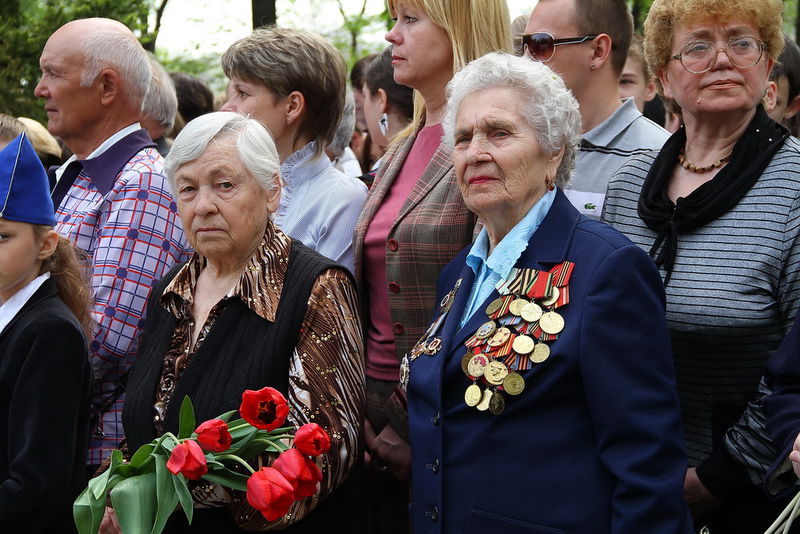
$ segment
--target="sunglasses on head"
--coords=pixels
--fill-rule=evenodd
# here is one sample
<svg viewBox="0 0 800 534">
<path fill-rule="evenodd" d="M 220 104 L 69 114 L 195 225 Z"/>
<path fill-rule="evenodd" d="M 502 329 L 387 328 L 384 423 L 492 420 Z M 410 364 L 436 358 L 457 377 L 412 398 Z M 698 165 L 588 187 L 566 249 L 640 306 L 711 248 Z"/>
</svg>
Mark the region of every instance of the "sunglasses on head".
<svg viewBox="0 0 800 534">
<path fill-rule="evenodd" d="M 522 44 L 524 49 L 526 49 L 531 58 L 541 61 L 547 61 L 552 58 L 555 52 L 555 47 L 560 45 L 577 44 L 583 43 L 597 37 L 597 35 L 588 35 L 576 37 L 555 39 L 552 35 L 546 32 L 537 32 L 535 33 L 522 35 Z"/>
</svg>

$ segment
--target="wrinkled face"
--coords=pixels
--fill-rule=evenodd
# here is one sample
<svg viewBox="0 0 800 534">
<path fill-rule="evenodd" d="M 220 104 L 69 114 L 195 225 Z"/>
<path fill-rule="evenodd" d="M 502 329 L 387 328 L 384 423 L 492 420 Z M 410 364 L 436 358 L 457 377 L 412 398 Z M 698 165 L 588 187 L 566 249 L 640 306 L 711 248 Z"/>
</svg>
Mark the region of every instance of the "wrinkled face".
<svg viewBox="0 0 800 534">
<path fill-rule="evenodd" d="M 524 33 L 548 32 L 556 39 L 572 38 L 582 36 L 573 20 L 574 8 L 574 0 L 548 0 L 538 2 L 531 14 Z M 582 43 L 556 46 L 553 56 L 545 63 L 561 76 L 565 84 L 574 94 L 578 94 L 586 84 L 586 73 L 590 68 L 590 62 L 592 55 L 592 40 Z M 526 49 L 526 57 L 530 57 Z"/>
<path fill-rule="evenodd" d="M 619 79 L 619 90 L 621 98 L 633 97 L 636 105 L 640 112 L 644 109 L 644 104 L 654 98 L 655 94 L 655 82 L 646 78 L 645 70 L 640 60 L 629 56 Z"/>
<path fill-rule="evenodd" d="M 61 137 L 69 145 L 71 139 L 78 138 L 84 133 L 88 126 L 99 120 L 101 109 L 98 81 L 94 80 L 88 87 L 82 87 L 80 82 L 85 63 L 79 41 L 71 28 L 60 28 L 48 39 L 40 58 L 41 77 L 34 91 L 36 97 L 44 99 L 44 104 L 48 119 L 47 129 L 54 135 Z"/>
<path fill-rule="evenodd" d="M 514 90 L 506 88 L 491 88 L 471 93 L 462 99 L 456 117 L 453 159 L 459 186 L 467 207 L 487 223 L 510 218 L 518 222 L 547 191 L 547 181 L 554 179 L 562 154 L 547 157 L 540 147 L 535 133 L 522 113 L 522 98 Z"/>
<path fill-rule="evenodd" d="M 176 201 L 185 232 L 192 247 L 201 255 L 211 261 L 243 260 L 250 256 L 261 240 L 269 215 L 277 209 L 280 195 L 280 186 L 268 193 L 259 185 L 240 160 L 232 138 L 224 137 L 211 142 L 200 157 L 180 167 L 176 173 Z"/>
<path fill-rule="evenodd" d="M 384 38 L 392 44 L 392 65 L 394 69 L 394 80 L 398 83 L 424 92 L 443 89 L 452 76 L 453 58 L 451 42 L 446 32 L 432 21 L 428 15 L 422 8 L 414 7 L 404 2 L 399 2 L 393 15 L 396 22 Z"/>
<path fill-rule="evenodd" d="M 36 237 L 33 224 L 18 222 L 0 218 L 0 304 L 6 301 L 29 282 L 38 276 L 43 258 L 41 250 L 42 245 Z"/>
<path fill-rule="evenodd" d="M 287 135 L 286 122 L 286 107 L 283 105 L 286 99 L 280 97 L 261 82 L 255 81 L 248 81 L 237 76 L 232 76 L 227 93 L 229 97 L 228 101 L 221 107 L 221 111 L 231 111 L 250 116 L 258 120 L 267 127 L 277 144 Z"/>
<path fill-rule="evenodd" d="M 727 42 L 734 37 L 745 36 L 762 40 L 755 26 L 748 21 L 738 20 L 723 22 L 712 20 L 701 20 L 678 25 L 675 31 L 671 50 L 673 55 L 678 55 L 687 44 L 698 41 L 709 41 L 716 49 L 716 61 L 709 71 L 699 74 L 691 73 L 684 69 L 679 60 L 671 59 L 665 68 L 658 73 L 663 86 L 665 96 L 672 98 L 682 107 L 685 118 L 709 113 L 720 113 L 740 111 L 748 111 L 754 109 L 764 95 L 768 84 L 768 76 L 773 64 L 765 51 L 760 61 L 752 67 L 740 68 L 735 66 L 723 50 Z"/>
</svg>

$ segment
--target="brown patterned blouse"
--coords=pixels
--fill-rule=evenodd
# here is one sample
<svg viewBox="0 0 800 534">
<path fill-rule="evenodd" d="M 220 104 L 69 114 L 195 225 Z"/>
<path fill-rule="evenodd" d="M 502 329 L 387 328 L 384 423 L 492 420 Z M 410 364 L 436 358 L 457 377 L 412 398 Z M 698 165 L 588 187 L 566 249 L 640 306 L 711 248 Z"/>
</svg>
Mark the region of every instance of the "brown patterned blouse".
<svg viewBox="0 0 800 534">
<path fill-rule="evenodd" d="M 364 404 L 364 369 L 361 325 L 358 320 L 355 288 L 343 271 L 331 269 L 323 273 L 313 286 L 299 338 L 290 362 L 288 401 L 290 407 L 289 422 L 298 426 L 315 421 L 328 432 L 331 438 L 331 450 L 317 459 L 323 474 L 320 491 L 314 497 L 295 503 L 284 518 L 271 523 L 249 505 L 241 492 L 231 492 L 212 484 L 201 484 L 194 488 L 193 496 L 200 507 L 231 506 L 235 521 L 245 530 L 266 530 L 281 529 L 301 519 L 344 480 L 358 455 Z M 190 347 L 194 320 L 192 313 L 193 293 L 198 276 L 207 263 L 197 252 L 164 290 L 160 301 L 176 318 L 176 327 L 165 357 L 154 406 L 154 424 L 159 435 L 163 432 L 164 412 L 182 372 L 201 345 L 222 310 L 234 299 L 240 299 L 254 312 L 268 321 L 274 321 L 285 276 L 291 240 L 270 221 L 261 242 L 234 287 L 212 309 L 194 345 Z M 275 456 L 266 455 L 251 462 L 255 468 L 271 463 Z"/>
</svg>

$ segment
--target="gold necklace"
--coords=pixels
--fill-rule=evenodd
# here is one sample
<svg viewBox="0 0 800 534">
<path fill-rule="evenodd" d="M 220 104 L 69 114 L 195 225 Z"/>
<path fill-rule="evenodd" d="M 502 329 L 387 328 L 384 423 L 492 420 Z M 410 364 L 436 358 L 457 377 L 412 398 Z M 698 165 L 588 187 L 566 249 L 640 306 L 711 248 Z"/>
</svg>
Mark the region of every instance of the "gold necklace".
<svg viewBox="0 0 800 534">
<path fill-rule="evenodd" d="M 690 172 L 699 173 L 706 173 L 716 168 L 720 167 L 730 159 L 731 153 L 706 166 L 697 166 L 686 160 L 684 153 L 684 149 L 681 149 L 679 156 L 679 161 L 682 167 Z"/>
</svg>

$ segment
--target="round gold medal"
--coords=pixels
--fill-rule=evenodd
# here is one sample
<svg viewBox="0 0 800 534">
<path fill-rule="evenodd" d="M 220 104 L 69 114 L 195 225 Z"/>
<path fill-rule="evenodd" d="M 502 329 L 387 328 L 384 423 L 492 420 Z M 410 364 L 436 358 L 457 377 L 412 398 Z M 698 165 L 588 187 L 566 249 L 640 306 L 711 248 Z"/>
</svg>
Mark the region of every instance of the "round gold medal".
<svg viewBox="0 0 800 534">
<path fill-rule="evenodd" d="M 488 342 L 489 347 L 496 347 L 504 344 L 509 338 L 511 334 L 511 330 L 506 327 L 500 327 L 493 336 Z"/>
<path fill-rule="evenodd" d="M 489 304 L 486 309 L 486 314 L 490 316 L 496 313 L 503 305 L 503 301 L 502 297 L 496 299 Z"/>
<path fill-rule="evenodd" d="M 541 363 L 548 359 L 550 355 L 550 347 L 546 344 L 541 342 L 536 344 L 532 353 L 530 354 L 529 359 L 534 363 Z"/>
<path fill-rule="evenodd" d="M 558 287 L 553 286 L 551 292 L 550 297 L 541 300 L 541 304 L 545 306 L 550 306 L 556 303 L 559 297 L 560 292 Z"/>
<path fill-rule="evenodd" d="M 488 389 L 483 391 L 481 400 L 476 407 L 479 411 L 486 411 L 489 407 L 490 401 L 492 397 L 492 391 Z"/>
<path fill-rule="evenodd" d="M 479 339 L 485 339 L 494 334 L 497 328 L 494 321 L 488 321 L 479 327 L 474 336 Z"/>
<path fill-rule="evenodd" d="M 474 355 L 471 351 L 467 351 L 463 357 L 462 358 L 461 363 L 461 367 L 464 373 L 466 374 L 470 374 L 468 366 L 470 361 Z"/>
<path fill-rule="evenodd" d="M 521 311 L 524 306 L 528 304 L 527 300 L 519 298 L 511 302 L 509 310 L 514 316 L 521 316 Z"/>
<path fill-rule="evenodd" d="M 470 376 L 477 377 L 483 376 L 488 363 L 488 358 L 483 354 L 477 354 L 471 358 L 468 364 L 468 372 Z"/>
<path fill-rule="evenodd" d="M 481 400 L 483 395 L 481 389 L 478 385 L 473 383 L 466 389 L 464 399 L 465 397 L 465 402 L 468 406 L 473 407 L 477 405 Z"/>
<path fill-rule="evenodd" d="M 494 415 L 500 415 L 504 411 L 505 405 L 505 401 L 503 395 L 499 391 L 495 391 L 490 398 L 488 407 L 490 412 Z"/>
<path fill-rule="evenodd" d="M 562 331 L 565 325 L 564 320 L 557 312 L 550 311 L 543 314 L 540 320 L 539 325 L 544 333 L 555 335 Z"/>
<path fill-rule="evenodd" d="M 526 322 L 532 323 L 538 321 L 541 317 L 543 312 L 540 306 L 536 303 L 530 302 L 521 308 L 521 316 Z"/>
<path fill-rule="evenodd" d="M 535 343 L 533 339 L 526 335 L 518 335 L 514 340 L 512 347 L 515 352 L 522 355 L 526 355 L 530 353 L 534 348 Z"/>
<path fill-rule="evenodd" d="M 487 381 L 493 385 L 500 385 L 508 374 L 509 372 L 507 367 L 502 362 L 494 360 L 494 361 L 489 362 L 485 369 L 484 374 Z"/>
<path fill-rule="evenodd" d="M 519 374 L 515 372 L 510 372 L 505 378 L 503 382 L 503 387 L 506 392 L 511 395 L 518 395 L 524 390 L 525 384 L 524 378 Z"/>
</svg>

